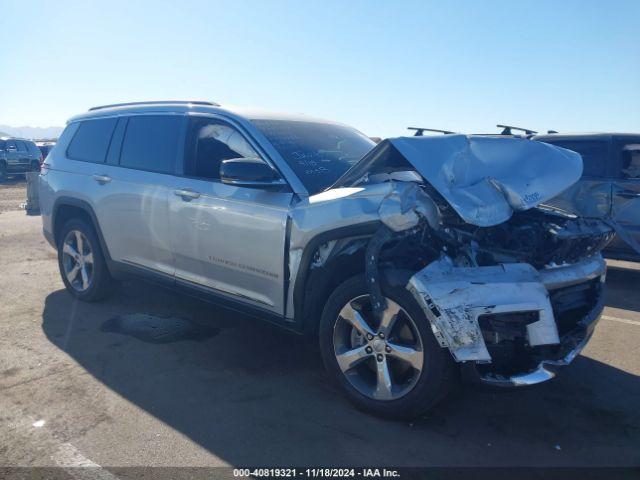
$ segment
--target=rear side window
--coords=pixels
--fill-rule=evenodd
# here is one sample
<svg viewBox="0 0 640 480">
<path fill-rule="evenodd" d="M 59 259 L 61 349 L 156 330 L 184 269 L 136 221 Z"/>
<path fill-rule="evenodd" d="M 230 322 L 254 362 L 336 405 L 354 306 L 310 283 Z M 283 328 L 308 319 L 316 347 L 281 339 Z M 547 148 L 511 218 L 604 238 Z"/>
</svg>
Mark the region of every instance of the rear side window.
<svg viewBox="0 0 640 480">
<path fill-rule="evenodd" d="M 120 165 L 131 168 L 162 173 L 174 173 L 183 116 L 165 115 L 167 116 L 134 116 L 129 118 L 121 150 Z"/>
<path fill-rule="evenodd" d="M 111 138 L 116 122 L 116 118 L 104 118 L 106 119 L 88 120 L 81 123 L 72 140 L 67 150 L 67 156 L 72 159 L 98 163 L 104 163 Z"/>
<path fill-rule="evenodd" d="M 4 140 L 0 140 L 0 151 L 2 151 L 6 149 L 6 141 Z"/>
<path fill-rule="evenodd" d="M 17 140 L 16 139 L 16 143 L 18 151 L 25 152 L 27 151 L 27 146 L 26 148 L 25 142 Z"/>
<path fill-rule="evenodd" d="M 553 142 L 545 142 L 564 148 L 575 151 L 581 155 L 583 160 L 583 177 L 606 177 L 606 171 L 608 143 L 601 141 L 555 141 Z"/>
</svg>

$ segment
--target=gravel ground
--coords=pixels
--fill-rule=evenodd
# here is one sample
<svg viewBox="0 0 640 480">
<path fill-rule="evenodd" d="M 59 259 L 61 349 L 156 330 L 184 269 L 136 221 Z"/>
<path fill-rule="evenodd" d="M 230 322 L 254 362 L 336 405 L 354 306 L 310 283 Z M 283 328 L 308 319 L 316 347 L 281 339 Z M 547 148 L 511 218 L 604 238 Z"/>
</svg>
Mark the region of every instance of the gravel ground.
<svg viewBox="0 0 640 480">
<path fill-rule="evenodd" d="M 20 210 L 20 205 L 26 202 L 26 185 L 24 177 L 13 177 L 6 180 L 0 181 L 0 213 L 10 211 Z"/>
</svg>

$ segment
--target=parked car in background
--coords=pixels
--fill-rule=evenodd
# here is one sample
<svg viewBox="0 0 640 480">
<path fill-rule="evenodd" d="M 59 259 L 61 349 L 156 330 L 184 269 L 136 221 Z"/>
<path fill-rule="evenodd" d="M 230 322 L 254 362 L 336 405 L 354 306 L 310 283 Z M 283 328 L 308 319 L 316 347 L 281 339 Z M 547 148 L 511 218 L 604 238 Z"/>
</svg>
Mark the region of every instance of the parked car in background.
<svg viewBox="0 0 640 480">
<path fill-rule="evenodd" d="M 640 253 L 636 247 L 640 244 L 640 134 L 593 133 L 577 134 L 559 134 L 535 135 L 533 139 L 575 151 L 581 155 L 583 160 L 583 174 L 579 181 L 551 202 L 556 206 L 583 216 L 609 219 L 616 227 L 617 235 L 604 252 L 606 257 L 624 260 L 640 261 Z"/>
<path fill-rule="evenodd" d="M 18 174 L 23 174 L 30 171 L 38 171 L 43 158 L 41 152 L 33 141 L 19 138 L 9 137 L 0 137 L 0 181 L 8 176 Z"/>
<path fill-rule="evenodd" d="M 579 180 L 583 162 L 577 153 L 528 139 L 457 135 L 394 138 L 377 143 L 348 125 L 304 117 L 222 107 L 212 102 L 170 102 L 100 106 L 71 119 L 42 167 L 39 190 L 44 236 L 57 249 L 61 277 L 71 296 L 91 302 L 109 295 L 116 279 L 132 275 L 148 278 L 242 311 L 318 340 L 327 373 L 358 408 L 390 418 L 417 417 L 445 396 L 460 372 L 475 382 L 512 387 L 539 383 L 554 378 L 556 367 L 570 363 L 588 342 L 603 309 L 605 264 L 600 252 L 614 234 L 604 222 L 571 216 L 542 204 Z"/>
<path fill-rule="evenodd" d="M 55 142 L 49 141 L 39 141 L 41 142 L 36 142 L 36 144 L 40 151 L 42 155 L 42 159 L 44 160 L 55 145 Z"/>
</svg>

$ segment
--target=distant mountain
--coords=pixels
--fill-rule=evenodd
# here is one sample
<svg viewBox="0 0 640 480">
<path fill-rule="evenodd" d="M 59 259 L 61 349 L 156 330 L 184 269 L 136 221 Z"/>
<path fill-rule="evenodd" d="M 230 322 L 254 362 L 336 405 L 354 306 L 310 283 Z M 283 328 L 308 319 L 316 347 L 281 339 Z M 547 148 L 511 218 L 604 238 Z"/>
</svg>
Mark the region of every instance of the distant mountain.
<svg viewBox="0 0 640 480">
<path fill-rule="evenodd" d="M 7 125 L 0 125 L 0 135 L 9 136 L 14 136 L 31 139 L 54 139 L 58 137 L 63 130 L 63 127 L 32 127 L 28 126 L 14 127 Z"/>
</svg>

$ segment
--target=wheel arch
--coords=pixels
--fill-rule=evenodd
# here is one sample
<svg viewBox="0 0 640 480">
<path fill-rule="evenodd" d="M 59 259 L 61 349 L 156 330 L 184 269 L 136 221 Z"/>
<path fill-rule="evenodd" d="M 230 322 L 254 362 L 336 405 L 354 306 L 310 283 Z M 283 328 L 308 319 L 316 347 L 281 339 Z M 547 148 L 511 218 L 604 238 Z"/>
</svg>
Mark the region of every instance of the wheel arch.
<svg viewBox="0 0 640 480">
<path fill-rule="evenodd" d="M 304 334 L 313 336 L 317 335 L 320 318 L 326 301 L 337 286 L 344 281 L 353 276 L 364 272 L 365 267 L 364 258 L 365 246 L 347 254 L 338 254 L 329 258 L 320 266 L 313 265 L 316 254 L 322 245 L 335 240 L 359 239 L 373 235 L 381 223 L 378 220 L 357 225 L 344 227 L 320 233 L 307 243 L 303 251 L 293 290 L 293 299 L 296 323 Z"/>
<path fill-rule="evenodd" d="M 55 202 L 52 211 L 52 226 L 55 244 L 58 249 L 59 245 L 59 237 L 64 224 L 74 218 L 79 218 L 84 220 L 92 226 L 96 234 L 109 269 L 111 270 L 111 264 L 112 262 L 110 254 L 103 236 L 97 218 L 93 209 L 89 203 L 83 200 L 71 197 L 59 197 Z"/>
</svg>

